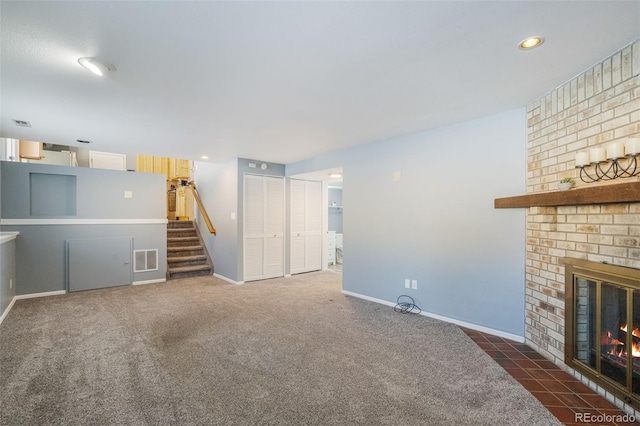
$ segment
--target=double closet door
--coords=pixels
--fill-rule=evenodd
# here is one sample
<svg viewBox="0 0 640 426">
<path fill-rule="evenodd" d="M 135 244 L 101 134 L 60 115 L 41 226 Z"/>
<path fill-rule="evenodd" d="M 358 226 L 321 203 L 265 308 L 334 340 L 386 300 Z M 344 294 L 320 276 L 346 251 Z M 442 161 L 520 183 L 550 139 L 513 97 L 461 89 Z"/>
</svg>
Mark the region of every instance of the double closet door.
<svg viewBox="0 0 640 426">
<path fill-rule="evenodd" d="M 290 244 L 291 274 L 320 270 L 322 265 L 322 182 L 296 180 L 290 180 L 290 206 L 291 240 Z"/>
<path fill-rule="evenodd" d="M 284 243 L 285 225 L 285 194 L 284 179 L 276 177 L 252 175 L 244 175 L 244 218 L 243 259 L 244 281 L 250 281 L 284 276 L 284 255 L 285 247 Z"/>
</svg>

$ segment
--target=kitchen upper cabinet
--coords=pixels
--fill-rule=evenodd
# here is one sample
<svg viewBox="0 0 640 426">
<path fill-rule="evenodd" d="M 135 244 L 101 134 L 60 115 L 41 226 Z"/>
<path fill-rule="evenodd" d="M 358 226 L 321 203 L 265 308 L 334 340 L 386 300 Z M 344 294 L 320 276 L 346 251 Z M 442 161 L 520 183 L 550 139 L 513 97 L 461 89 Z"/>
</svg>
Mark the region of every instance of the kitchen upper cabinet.
<svg viewBox="0 0 640 426">
<path fill-rule="evenodd" d="M 165 174 L 168 180 L 190 180 L 190 175 L 192 163 L 190 160 L 172 158 L 146 155 L 139 154 L 137 157 L 137 171 L 140 172 Z"/>
<path fill-rule="evenodd" d="M 30 141 L 24 140 L 19 140 L 19 156 L 24 159 L 39 160 L 43 159 L 43 143 L 41 142 Z"/>
<path fill-rule="evenodd" d="M 187 160 L 170 158 L 169 161 L 169 180 L 177 179 L 190 180 L 191 161 Z"/>
</svg>

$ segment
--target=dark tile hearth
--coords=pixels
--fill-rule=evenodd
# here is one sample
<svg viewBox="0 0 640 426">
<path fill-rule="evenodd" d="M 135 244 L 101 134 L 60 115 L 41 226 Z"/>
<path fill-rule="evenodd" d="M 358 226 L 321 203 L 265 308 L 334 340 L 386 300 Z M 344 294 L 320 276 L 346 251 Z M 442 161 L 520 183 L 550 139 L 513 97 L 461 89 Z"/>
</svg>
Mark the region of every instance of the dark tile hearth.
<svg viewBox="0 0 640 426">
<path fill-rule="evenodd" d="M 576 413 L 584 415 L 588 414 L 592 416 L 605 415 L 612 416 L 625 415 L 623 411 L 548 360 L 525 344 L 519 343 L 477 331 L 460 327 L 464 332 L 481 348 L 545 406 L 553 415 L 566 425 L 639 425 L 640 423 L 617 423 L 613 422 L 605 423 L 579 421 L 576 417 Z"/>
</svg>

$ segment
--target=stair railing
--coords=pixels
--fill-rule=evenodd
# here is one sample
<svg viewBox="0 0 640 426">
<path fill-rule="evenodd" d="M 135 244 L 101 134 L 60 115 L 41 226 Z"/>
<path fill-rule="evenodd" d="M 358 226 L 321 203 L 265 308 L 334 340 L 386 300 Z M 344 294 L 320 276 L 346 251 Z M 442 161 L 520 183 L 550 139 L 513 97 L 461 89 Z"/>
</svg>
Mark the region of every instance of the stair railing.
<svg viewBox="0 0 640 426">
<path fill-rule="evenodd" d="M 217 235 L 216 231 L 211 222 L 203 204 L 200 198 L 198 193 L 194 182 L 190 182 L 188 186 L 190 188 L 198 206 L 199 210 L 208 229 L 211 234 Z"/>
</svg>

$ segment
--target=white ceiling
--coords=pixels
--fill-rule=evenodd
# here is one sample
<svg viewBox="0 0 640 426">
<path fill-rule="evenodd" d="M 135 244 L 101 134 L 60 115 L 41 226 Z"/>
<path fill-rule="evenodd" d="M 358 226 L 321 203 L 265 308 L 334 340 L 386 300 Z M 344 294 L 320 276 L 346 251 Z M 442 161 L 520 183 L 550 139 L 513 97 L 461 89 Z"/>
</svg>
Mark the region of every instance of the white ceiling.
<svg viewBox="0 0 640 426">
<path fill-rule="evenodd" d="M 526 105 L 640 36 L 640 2 L 593 1 L 583 2 L 484 2 L 480 1 L 376 2 L 17 2 L 1 1 L 0 135 L 66 145 L 78 145 L 76 139 L 91 139 L 94 151 L 135 152 L 195 159 L 207 154 L 214 163 L 238 156 L 285 164 L 358 145 L 454 123 Z M 78 65 L 78 57 L 99 57 L 117 66 L 117 71 L 100 79 Z M 544 35 L 547 41 L 539 48 L 526 52 L 515 48 L 528 35 Z M 29 120 L 33 128 L 16 127 L 10 119 Z"/>
</svg>

